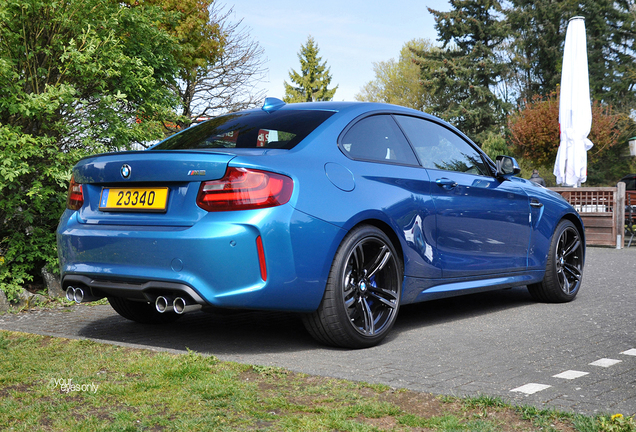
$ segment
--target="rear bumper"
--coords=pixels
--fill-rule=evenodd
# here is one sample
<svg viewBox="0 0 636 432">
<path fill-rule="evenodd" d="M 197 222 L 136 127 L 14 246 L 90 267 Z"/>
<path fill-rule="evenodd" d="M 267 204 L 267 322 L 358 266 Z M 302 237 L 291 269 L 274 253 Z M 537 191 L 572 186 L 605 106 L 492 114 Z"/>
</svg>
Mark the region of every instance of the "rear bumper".
<svg viewBox="0 0 636 432">
<path fill-rule="evenodd" d="M 90 288 L 95 295 L 115 296 L 152 301 L 153 296 L 172 293 L 186 293 L 195 303 L 226 308 L 241 308 L 308 312 L 316 309 L 322 298 L 330 265 L 342 235 L 339 228 L 296 211 L 288 205 L 268 209 L 218 213 L 210 213 L 192 227 L 139 227 L 80 223 L 75 212 L 67 210 L 62 217 L 57 232 L 57 242 L 63 285 L 81 284 Z M 256 241 L 261 236 L 267 268 L 267 280 L 262 280 Z"/>
<path fill-rule="evenodd" d="M 204 306 L 208 304 L 193 288 L 185 284 L 162 281 L 153 281 L 141 282 L 129 281 L 125 282 L 121 281 L 113 281 L 76 274 L 67 274 L 62 281 L 64 290 L 70 286 L 77 288 L 81 288 L 92 298 L 100 299 L 104 297 L 115 296 L 154 303 L 157 297 L 161 295 L 173 298 L 180 297 L 184 298 L 190 303 L 195 303 Z"/>
</svg>

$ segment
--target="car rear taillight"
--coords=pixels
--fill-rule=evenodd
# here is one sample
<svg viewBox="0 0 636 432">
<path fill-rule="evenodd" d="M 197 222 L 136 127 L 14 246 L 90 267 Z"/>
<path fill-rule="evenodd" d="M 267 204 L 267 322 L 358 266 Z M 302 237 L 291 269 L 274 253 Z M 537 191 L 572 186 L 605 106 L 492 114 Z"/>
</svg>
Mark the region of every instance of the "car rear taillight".
<svg viewBox="0 0 636 432">
<path fill-rule="evenodd" d="M 202 183 L 197 197 L 197 205 L 208 211 L 220 211 L 243 210 L 272 207 L 282 205 L 288 202 L 291 197 L 293 189 L 293 180 L 286 176 L 279 174 L 264 171 L 230 167 L 226 172 L 223 178 Z"/>
<path fill-rule="evenodd" d="M 75 182 L 74 177 L 71 178 L 67 197 L 67 208 L 73 210 L 79 210 L 82 206 L 84 202 L 82 185 Z"/>
</svg>

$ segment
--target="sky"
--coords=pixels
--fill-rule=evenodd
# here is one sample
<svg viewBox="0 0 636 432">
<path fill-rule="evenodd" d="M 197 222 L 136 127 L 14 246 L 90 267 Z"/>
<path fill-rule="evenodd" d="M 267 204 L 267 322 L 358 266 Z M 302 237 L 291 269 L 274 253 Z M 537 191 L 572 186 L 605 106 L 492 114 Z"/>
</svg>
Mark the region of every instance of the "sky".
<svg viewBox="0 0 636 432">
<path fill-rule="evenodd" d="M 264 81 L 258 87 L 265 90 L 266 96 L 283 99 L 284 93 L 284 81 L 290 83 L 289 70 L 301 71 L 298 53 L 310 34 L 319 47 L 319 55 L 330 69 L 332 80 L 330 88 L 339 85 L 334 97 L 334 101 L 353 100 L 365 83 L 374 79 L 373 63 L 399 57 L 400 50 L 407 41 L 417 38 L 423 38 L 435 41 L 437 37 L 433 16 L 428 12 L 427 7 L 441 11 L 451 10 L 447 0 L 402 0 L 384 1 L 362 0 L 326 0 L 309 2 L 301 0 L 234 0 L 228 0 L 224 7 L 234 9 L 229 18 L 233 21 L 241 20 L 251 36 L 264 50 L 264 65 L 267 70 Z"/>
</svg>

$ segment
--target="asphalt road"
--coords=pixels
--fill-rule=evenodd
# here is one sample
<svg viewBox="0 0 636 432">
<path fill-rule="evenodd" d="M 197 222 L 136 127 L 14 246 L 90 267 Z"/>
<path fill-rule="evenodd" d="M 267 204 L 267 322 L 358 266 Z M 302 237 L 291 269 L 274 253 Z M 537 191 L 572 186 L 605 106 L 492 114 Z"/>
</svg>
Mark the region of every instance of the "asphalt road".
<svg viewBox="0 0 636 432">
<path fill-rule="evenodd" d="M 363 350 L 348 350 L 328 348 L 317 344 L 305 331 L 299 319 L 291 314 L 248 312 L 225 315 L 192 313 L 170 326 L 154 326 L 132 323 L 120 317 L 108 306 L 77 306 L 60 310 L 43 310 L 0 316 L 0 329 L 74 338 L 89 338 L 111 343 L 161 350 L 182 351 L 187 348 L 226 360 L 254 364 L 279 366 L 300 372 L 377 383 L 435 394 L 498 396 L 509 402 L 587 414 L 607 413 L 636 414 L 636 246 L 629 249 L 589 248 L 581 291 L 575 301 L 567 304 L 542 304 L 533 302 L 525 289 L 515 289 L 442 300 L 403 307 L 392 332 L 381 346 Z"/>
</svg>

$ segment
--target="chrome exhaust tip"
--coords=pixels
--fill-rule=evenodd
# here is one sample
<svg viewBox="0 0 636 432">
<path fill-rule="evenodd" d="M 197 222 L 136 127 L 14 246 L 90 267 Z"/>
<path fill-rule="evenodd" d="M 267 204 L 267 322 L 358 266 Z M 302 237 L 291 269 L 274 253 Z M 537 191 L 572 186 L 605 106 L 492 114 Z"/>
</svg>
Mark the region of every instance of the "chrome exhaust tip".
<svg viewBox="0 0 636 432">
<path fill-rule="evenodd" d="M 173 302 L 170 301 L 170 299 L 164 296 L 158 296 L 155 301 L 155 305 L 156 309 L 159 313 L 171 312 L 170 311 L 174 310 Z"/>
<path fill-rule="evenodd" d="M 185 299 L 180 297 L 176 297 L 173 303 L 174 312 L 178 314 L 183 314 L 187 312 L 198 310 L 202 308 L 202 306 L 198 304 L 192 304 L 188 305 Z"/>
<path fill-rule="evenodd" d="M 74 291 L 73 299 L 77 304 L 81 303 L 84 299 L 85 295 L 84 296 L 84 291 L 80 288 L 75 288 Z"/>
<path fill-rule="evenodd" d="M 68 286 L 65 293 L 67 300 L 71 301 L 75 301 L 75 288 L 71 286 Z"/>
<path fill-rule="evenodd" d="M 83 286 L 82 288 L 78 287 L 68 286 L 65 292 L 65 296 L 67 300 L 74 302 L 78 304 L 85 302 L 90 302 L 98 300 L 106 296 L 99 293 L 96 295 L 94 294 L 90 287 Z"/>
</svg>

